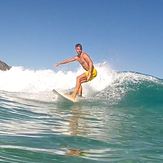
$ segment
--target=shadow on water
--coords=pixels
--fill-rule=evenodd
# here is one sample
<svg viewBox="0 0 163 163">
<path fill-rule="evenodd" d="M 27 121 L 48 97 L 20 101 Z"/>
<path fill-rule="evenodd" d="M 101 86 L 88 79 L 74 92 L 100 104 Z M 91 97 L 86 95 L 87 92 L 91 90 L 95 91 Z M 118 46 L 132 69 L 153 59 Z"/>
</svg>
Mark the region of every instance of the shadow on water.
<svg viewBox="0 0 163 163">
<path fill-rule="evenodd" d="M 86 103 L 81 102 L 73 104 L 63 103 L 57 103 L 55 109 L 50 111 L 58 112 L 61 117 L 62 117 L 62 121 L 65 121 L 64 126 L 65 127 L 61 126 L 56 130 L 61 132 L 61 134 L 69 136 L 63 141 L 65 142 L 61 145 L 64 149 L 64 155 L 69 156 L 79 156 L 86 159 L 91 160 L 97 160 L 106 161 L 107 159 L 107 150 L 109 150 L 108 145 L 114 146 L 110 141 L 109 145 L 106 141 L 112 138 L 112 132 L 110 132 L 114 129 L 112 128 L 115 124 L 113 123 L 109 126 L 110 116 L 114 112 L 109 112 L 110 108 L 100 107 L 100 105 L 92 105 L 92 102 L 88 101 L 86 101 Z"/>
<path fill-rule="evenodd" d="M 85 122 L 80 120 L 84 118 L 84 114 L 87 114 L 83 112 L 82 109 L 81 103 L 74 103 L 76 104 L 69 102 L 58 102 L 56 105 L 55 109 L 55 113 L 57 109 L 57 112 L 61 115 L 63 119 L 61 120 L 65 121 L 65 125 L 63 128 L 63 126 L 61 127 L 62 133 L 63 134 L 68 136 L 68 142 L 65 142 L 64 140 L 64 144 L 60 147 L 64 148 L 64 155 L 67 156 L 86 156 L 87 152 L 83 149 L 85 147 L 82 144 L 83 148 L 79 145 L 80 143 L 80 139 L 82 139 L 82 134 L 87 132 L 86 124 L 83 123 Z"/>
</svg>

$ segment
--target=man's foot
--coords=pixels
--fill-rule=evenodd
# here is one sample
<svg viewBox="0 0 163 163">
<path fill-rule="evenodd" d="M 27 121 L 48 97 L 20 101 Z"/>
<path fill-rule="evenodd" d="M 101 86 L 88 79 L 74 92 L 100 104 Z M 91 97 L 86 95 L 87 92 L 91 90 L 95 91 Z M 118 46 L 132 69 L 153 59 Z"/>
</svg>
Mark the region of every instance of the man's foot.
<svg viewBox="0 0 163 163">
<path fill-rule="evenodd" d="M 78 97 L 83 97 L 82 94 L 78 94 Z"/>
<path fill-rule="evenodd" d="M 75 99 L 72 94 L 66 94 L 66 96 L 74 100 L 75 100 Z"/>
<path fill-rule="evenodd" d="M 69 95 L 72 95 L 73 91 L 71 91 L 70 93 L 69 91 Z"/>
</svg>

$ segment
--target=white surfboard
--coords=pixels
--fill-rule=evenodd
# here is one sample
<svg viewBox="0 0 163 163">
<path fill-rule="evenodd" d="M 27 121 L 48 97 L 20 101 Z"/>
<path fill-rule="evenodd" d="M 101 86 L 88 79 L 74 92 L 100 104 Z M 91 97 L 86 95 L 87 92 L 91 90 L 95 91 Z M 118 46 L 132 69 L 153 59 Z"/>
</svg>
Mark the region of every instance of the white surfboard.
<svg viewBox="0 0 163 163">
<path fill-rule="evenodd" d="M 75 99 L 75 100 L 70 97 L 67 95 L 54 89 L 53 88 L 53 92 L 59 96 L 61 98 L 67 101 L 75 103 L 76 101 L 77 103 L 77 99 Z"/>
</svg>

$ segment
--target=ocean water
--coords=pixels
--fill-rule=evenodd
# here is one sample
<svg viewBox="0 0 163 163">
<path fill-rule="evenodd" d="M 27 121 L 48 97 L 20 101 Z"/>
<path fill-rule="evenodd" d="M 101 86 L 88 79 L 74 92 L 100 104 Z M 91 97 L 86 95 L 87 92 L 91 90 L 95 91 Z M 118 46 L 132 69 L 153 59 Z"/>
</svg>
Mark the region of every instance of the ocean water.
<svg viewBox="0 0 163 163">
<path fill-rule="evenodd" d="M 20 67 L 13 67 L 10 71 L 0 72 L 0 162 L 5 163 L 73 163 L 96 163 L 110 162 L 125 163 L 163 163 L 163 80 L 157 78 L 152 76 L 133 72 L 116 72 L 111 69 L 107 63 L 97 64 L 98 76 L 92 81 L 83 85 L 83 94 L 84 98 L 80 99 L 78 103 L 72 104 L 60 99 L 52 91 L 54 88 L 62 91 L 72 89 L 75 84 L 75 77 L 83 71 L 79 68 L 76 72 L 68 71 L 60 71 L 56 72 L 51 70 L 33 70 Z"/>
</svg>

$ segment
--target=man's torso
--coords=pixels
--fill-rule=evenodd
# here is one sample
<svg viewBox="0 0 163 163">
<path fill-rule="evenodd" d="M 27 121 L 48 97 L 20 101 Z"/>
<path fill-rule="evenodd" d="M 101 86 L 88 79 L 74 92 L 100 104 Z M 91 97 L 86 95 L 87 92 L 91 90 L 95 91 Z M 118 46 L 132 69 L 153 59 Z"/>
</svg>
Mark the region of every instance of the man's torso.
<svg viewBox="0 0 163 163">
<path fill-rule="evenodd" d="M 89 61 L 90 63 L 89 59 L 85 59 L 87 58 L 83 56 L 89 56 L 85 53 L 83 51 L 80 56 L 77 56 L 77 61 L 81 64 L 83 68 L 87 71 L 89 70 Z"/>
</svg>

